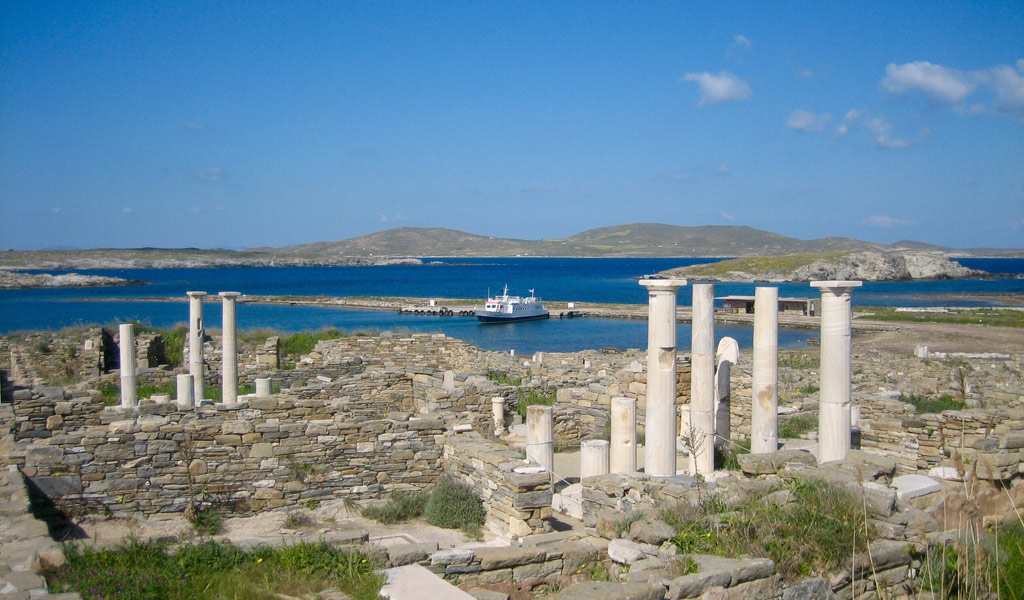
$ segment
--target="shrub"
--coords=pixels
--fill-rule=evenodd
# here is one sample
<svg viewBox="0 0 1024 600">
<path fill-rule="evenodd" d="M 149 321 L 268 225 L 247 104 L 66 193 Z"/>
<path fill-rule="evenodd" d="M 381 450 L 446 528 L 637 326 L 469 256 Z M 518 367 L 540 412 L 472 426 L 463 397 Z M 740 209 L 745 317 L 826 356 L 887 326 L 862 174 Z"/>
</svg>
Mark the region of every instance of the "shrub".
<svg viewBox="0 0 1024 600">
<path fill-rule="evenodd" d="M 440 480 L 425 503 L 423 509 L 425 519 L 435 526 L 452 529 L 461 529 L 468 533 L 476 533 L 483 524 L 485 515 L 481 501 L 469 486 L 452 480 L 446 477 Z"/>
<path fill-rule="evenodd" d="M 362 510 L 362 516 L 386 524 L 390 524 L 409 520 L 421 516 L 429 494 L 422 492 L 394 492 L 387 503 L 380 506 L 369 506 Z"/>
<path fill-rule="evenodd" d="M 504 371 L 497 371 L 491 370 L 486 375 L 487 379 L 495 382 L 501 384 L 516 386 L 521 385 L 523 377 L 510 376 Z"/>
<path fill-rule="evenodd" d="M 523 391 L 521 390 L 518 395 L 517 406 L 517 413 L 525 420 L 528 406 L 535 405 L 550 406 L 554 404 L 556 396 L 554 392 L 544 393 L 534 390 Z"/>
<path fill-rule="evenodd" d="M 915 408 L 916 414 L 933 414 L 940 413 L 947 410 L 959 410 L 964 407 L 964 403 L 954 398 L 947 393 L 938 398 L 914 394 L 901 394 L 900 399 L 903 402 L 912 404 Z"/>
<path fill-rule="evenodd" d="M 785 439 L 795 439 L 799 438 L 806 433 L 817 430 L 818 426 L 818 420 L 814 415 L 804 413 L 780 418 L 778 424 L 778 437 Z"/>
</svg>

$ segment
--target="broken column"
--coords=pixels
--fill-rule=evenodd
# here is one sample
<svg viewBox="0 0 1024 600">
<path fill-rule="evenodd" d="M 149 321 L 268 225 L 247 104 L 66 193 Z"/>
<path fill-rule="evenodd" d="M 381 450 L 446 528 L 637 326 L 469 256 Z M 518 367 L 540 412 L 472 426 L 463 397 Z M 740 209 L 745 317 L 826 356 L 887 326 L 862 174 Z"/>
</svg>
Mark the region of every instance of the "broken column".
<svg viewBox="0 0 1024 600">
<path fill-rule="evenodd" d="M 178 374 L 176 377 L 176 389 L 177 393 L 176 402 L 181 408 L 190 408 L 195 406 L 194 397 L 194 387 L 193 376 L 190 374 Z"/>
<path fill-rule="evenodd" d="M 695 284 L 693 288 L 692 315 L 690 425 L 691 431 L 681 433 L 690 440 L 691 465 L 693 474 L 707 474 L 714 471 L 715 418 L 714 409 L 715 404 L 714 389 L 714 361 L 713 284 Z"/>
<path fill-rule="evenodd" d="M 272 395 L 272 380 L 269 378 L 257 378 L 254 380 L 255 386 L 255 395 L 262 397 L 268 397 Z"/>
<path fill-rule="evenodd" d="M 226 404 L 237 403 L 237 363 L 236 300 L 241 294 L 237 292 L 220 292 L 219 294 L 222 299 L 222 401 Z"/>
<path fill-rule="evenodd" d="M 819 423 L 819 463 L 845 459 L 850 448 L 851 436 L 851 353 L 851 290 L 862 285 L 861 281 L 811 281 L 810 285 L 821 290 L 822 298 L 821 305 Z"/>
<path fill-rule="evenodd" d="M 207 292 L 199 291 L 190 291 L 186 293 L 189 298 L 189 371 L 193 378 L 193 395 L 195 403 L 200 403 L 204 400 L 203 345 L 203 339 L 205 334 L 203 324 L 203 298 Z"/>
<path fill-rule="evenodd" d="M 553 410 L 551 406 L 531 405 L 527 407 L 526 425 L 527 429 L 526 442 L 526 450 L 527 458 L 536 462 L 553 474 Z"/>
<path fill-rule="evenodd" d="M 505 402 L 503 397 L 492 397 L 492 416 L 495 428 L 494 433 L 496 437 L 504 435 L 506 431 L 505 426 Z"/>
<path fill-rule="evenodd" d="M 609 441 L 596 439 L 586 440 L 581 442 L 581 455 L 580 476 L 581 480 L 588 477 L 608 474 L 610 471 Z"/>
<path fill-rule="evenodd" d="M 717 347 L 715 360 L 717 364 L 715 375 L 715 415 L 716 447 L 724 445 L 731 439 L 731 367 L 737 363 L 739 351 L 738 342 L 732 337 L 723 337 Z"/>
<path fill-rule="evenodd" d="M 136 371 L 137 367 L 135 357 L 134 330 L 133 324 L 120 324 L 119 329 L 120 361 L 121 406 L 127 408 L 137 406 Z"/>
<path fill-rule="evenodd" d="M 778 287 L 757 287 L 755 291 L 752 390 L 751 441 L 751 453 L 775 453 L 778 448 Z"/>
<path fill-rule="evenodd" d="M 646 427 L 645 472 L 653 476 L 674 476 L 676 472 L 676 409 L 677 387 L 676 346 L 676 295 L 679 287 L 687 284 L 686 280 L 676 279 L 640 279 L 639 284 L 647 288 L 649 296 L 647 381 L 646 388 Z"/>
<path fill-rule="evenodd" d="M 636 447 L 636 399 L 625 397 L 615 397 L 611 399 L 609 464 L 610 472 L 628 474 L 636 472 L 637 468 Z"/>
</svg>

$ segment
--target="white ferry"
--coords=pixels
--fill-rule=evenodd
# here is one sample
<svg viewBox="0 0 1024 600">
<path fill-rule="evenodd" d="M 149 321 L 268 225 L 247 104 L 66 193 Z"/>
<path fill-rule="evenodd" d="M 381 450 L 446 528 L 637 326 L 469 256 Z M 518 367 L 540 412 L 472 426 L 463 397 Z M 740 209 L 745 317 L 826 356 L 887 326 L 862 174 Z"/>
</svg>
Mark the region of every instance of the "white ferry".
<svg viewBox="0 0 1024 600">
<path fill-rule="evenodd" d="M 500 323 L 549 318 L 549 313 L 543 306 L 540 298 L 535 297 L 533 288 L 529 290 L 531 294 L 529 297 L 509 296 L 507 284 L 502 295 L 488 298 L 483 309 L 475 311 L 475 316 L 483 323 Z"/>
</svg>

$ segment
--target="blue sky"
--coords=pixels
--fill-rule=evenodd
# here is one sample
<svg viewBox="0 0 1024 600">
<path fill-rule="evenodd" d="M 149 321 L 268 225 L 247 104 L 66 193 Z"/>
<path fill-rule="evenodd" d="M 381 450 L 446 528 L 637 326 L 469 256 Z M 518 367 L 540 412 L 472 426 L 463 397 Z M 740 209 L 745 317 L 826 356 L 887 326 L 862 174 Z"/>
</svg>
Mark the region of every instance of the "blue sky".
<svg viewBox="0 0 1024 600">
<path fill-rule="evenodd" d="M 590 228 L 633 222 L 746 225 L 796 237 L 847 236 L 882 242 L 911 239 L 959 247 L 1024 247 L 1024 3 L 1016 2 L 741 3 L 355 2 L 4 2 L 0 14 L 0 246 L 21 249 L 56 247 L 257 247 L 340 239 L 399 226 L 444 226 L 487 235 L 533 239 L 568 236 Z"/>
</svg>

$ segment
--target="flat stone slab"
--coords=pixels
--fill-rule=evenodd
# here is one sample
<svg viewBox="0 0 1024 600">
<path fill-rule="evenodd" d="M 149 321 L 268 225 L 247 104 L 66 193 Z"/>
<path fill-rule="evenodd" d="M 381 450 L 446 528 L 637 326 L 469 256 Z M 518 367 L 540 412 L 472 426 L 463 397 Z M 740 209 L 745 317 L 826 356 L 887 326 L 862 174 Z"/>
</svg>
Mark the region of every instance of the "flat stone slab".
<svg viewBox="0 0 1024 600">
<path fill-rule="evenodd" d="M 941 480 L 958 482 L 962 481 L 962 477 L 955 467 L 934 467 L 929 470 L 928 477 Z"/>
<path fill-rule="evenodd" d="M 419 565 L 406 565 L 385 570 L 386 582 L 380 591 L 380 596 L 392 600 L 475 600 L 473 596 L 448 583 L 427 569 Z"/>
<path fill-rule="evenodd" d="M 664 589 L 661 585 L 648 583 L 621 583 L 595 581 L 580 583 L 572 586 L 555 596 L 559 600 L 661 600 L 664 596 Z"/>
<path fill-rule="evenodd" d="M 897 495 L 899 499 L 905 500 L 941 491 L 941 484 L 933 479 L 924 475 L 914 474 L 903 475 L 893 478 L 891 486 L 897 490 Z"/>
</svg>

